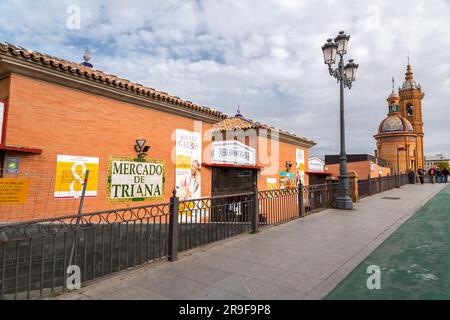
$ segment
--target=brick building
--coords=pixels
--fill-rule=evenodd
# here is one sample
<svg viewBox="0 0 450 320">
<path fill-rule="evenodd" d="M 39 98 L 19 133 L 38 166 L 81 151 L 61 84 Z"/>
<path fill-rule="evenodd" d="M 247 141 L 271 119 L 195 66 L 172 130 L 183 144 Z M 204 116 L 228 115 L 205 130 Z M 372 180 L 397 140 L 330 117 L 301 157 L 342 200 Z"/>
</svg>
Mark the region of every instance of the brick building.
<svg viewBox="0 0 450 320">
<path fill-rule="evenodd" d="M 384 160 L 368 154 L 348 154 L 347 157 L 347 167 L 349 172 L 353 171 L 357 174 L 358 178 L 363 180 L 368 178 L 370 175 L 370 178 L 377 178 L 381 175 L 382 176 L 386 176 L 391 174 L 391 170 L 388 166 L 388 163 Z M 331 173 L 333 178 L 337 178 L 339 175 L 339 155 L 325 155 L 325 164 L 329 173 Z"/>
<path fill-rule="evenodd" d="M 85 172 L 89 168 L 90 174 L 84 211 L 88 212 L 167 201 L 176 187 L 181 197 L 188 199 L 232 192 L 248 191 L 256 180 L 259 189 L 289 187 L 302 178 L 306 182 L 308 151 L 315 143 L 308 139 L 245 118 L 239 113 L 233 118 L 223 113 L 95 69 L 88 62 L 88 56 L 82 65 L 0 42 L 0 98 L 1 116 L 0 164 L 2 177 L 0 181 L 0 222 L 49 217 L 76 213 Z M 138 157 L 139 148 L 145 146 L 150 146 L 145 157 Z M 14 188 L 10 186 L 18 181 Z"/>
</svg>

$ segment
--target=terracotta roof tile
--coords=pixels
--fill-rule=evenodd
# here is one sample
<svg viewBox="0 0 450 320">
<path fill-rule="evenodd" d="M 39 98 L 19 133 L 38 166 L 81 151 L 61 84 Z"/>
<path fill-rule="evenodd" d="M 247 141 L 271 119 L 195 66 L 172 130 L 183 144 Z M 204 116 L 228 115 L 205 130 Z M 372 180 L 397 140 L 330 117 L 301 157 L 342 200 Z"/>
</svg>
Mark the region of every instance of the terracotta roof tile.
<svg viewBox="0 0 450 320">
<path fill-rule="evenodd" d="M 274 128 L 274 127 L 247 119 L 241 116 L 234 116 L 236 117 L 231 117 L 223 120 L 213 125 L 213 131 L 229 131 L 238 130 L 257 129 L 276 130 L 280 132 L 298 139 L 304 140 L 306 142 L 313 144 L 315 144 L 315 142 L 309 139 L 302 137 L 300 137 L 294 134 L 284 130 Z"/>
</svg>

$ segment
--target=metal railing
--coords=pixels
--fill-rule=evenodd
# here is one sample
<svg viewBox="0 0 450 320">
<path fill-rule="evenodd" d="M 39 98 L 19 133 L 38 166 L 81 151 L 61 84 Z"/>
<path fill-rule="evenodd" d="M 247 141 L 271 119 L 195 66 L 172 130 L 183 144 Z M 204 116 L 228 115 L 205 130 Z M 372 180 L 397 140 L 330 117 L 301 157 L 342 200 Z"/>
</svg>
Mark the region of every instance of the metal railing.
<svg viewBox="0 0 450 320">
<path fill-rule="evenodd" d="M 276 225 L 300 218 L 324 208 L 333 207 L 338 191 L 338 183 L 330 183 L 322 185 L 302 186 L 295 188 L 259 191 L 255 186 L 253 192 L 218 196 L 181 201 L 174 193 L 169 202 L 165 203 L 61 217 L 37 220 L 0 226 L 0 299 L 31 299 L 58 293 L 68 288 L 68 267 L 73 266 L 79 267 L 79 282 L 84 283 L 114 273 L 152 261 L 166 258 L 171 261 L 177 260 L 177 253 L 245 233 L 256 232 L 261 228 L 271 225 Z"/>
<path fill-rule="evenodd" d="M 11 224 L 0 227 L 0 262 L 1 270 L 0 299 L 28 299 L 54 293 L 66 287 L 67 271 L 69 264 L 79 266 L 81 272 L 80 279 L 82 283 L 150 261 L 161 259 L 167 256 L 168 250 L 169 203 L 155 205 L 98 212 L 79 216 L 71 216 L 32 221 L 24 223 Z"/>
<path fill-rule="evenodd" d="M 409 178 L 408 174 L 404 174 L 400 175 L 396 175 L 380 176 L 376 178 L 369 178 L 365 180 L 358 180 L 358 193 L 360 198 L 362 198 L 396 188 L 398 188 L 404 185 L 409 183 Z"/>
</svg>

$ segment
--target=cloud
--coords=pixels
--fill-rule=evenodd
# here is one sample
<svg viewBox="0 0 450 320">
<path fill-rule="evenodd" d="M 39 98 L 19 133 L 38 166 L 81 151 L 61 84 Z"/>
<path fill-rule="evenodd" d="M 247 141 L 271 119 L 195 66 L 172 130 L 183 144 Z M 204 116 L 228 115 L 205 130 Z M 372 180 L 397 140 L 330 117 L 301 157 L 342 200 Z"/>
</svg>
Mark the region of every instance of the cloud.
<svg viewBox="0 0 450 320">
<path fill-rule="evenodd" d="M 0 39 L 30 48 L 80 62 L 85 47 L 90 46 L 96 68 L 232 114 L 239 104 L 245 116 L 315 140 L 318 144 L 311 152 L 317 155 L 339 152 L 339 87 L 328 74 L 320 48 L 327 38 L 335 36 L 340 29 L 345 30 L 351 35 L 348 58 L 353 58 L 360 64 L 359 77 L 352 90 L 345 92 L 346 105 L 347 147 L 349 153 L 372 153 L 376 146 L 373 136 L 387 112 L 386 98 L 391 89 L 390 77 L 395 76 L 398 87 L 403 82 L 406 65 L 406 55 L 409 50 L 416 80 L 420 82 L 426 94 L 423 104 L 426 154 L 445 153 L 450 156 L 450 142 L 442 140 L 450 135 L 450 108 L 449 104 L 450 66 L 447 61 L 450 54 L 450 31 L 447 27 L 450 11 L 449 2 L 445 0 L 425 1 L 377 1 L 366 4 L 356 0 L 338 1 L 326 0 L 312 1 L 278 0 L 255 1 L 247 0 L 126 1 L 27 1 L 3 0 L 0 4 Z M 69 30 L 66 26 L 68 5 L 78 5 L 81 11 L 81 30 Z"/>
</svg>

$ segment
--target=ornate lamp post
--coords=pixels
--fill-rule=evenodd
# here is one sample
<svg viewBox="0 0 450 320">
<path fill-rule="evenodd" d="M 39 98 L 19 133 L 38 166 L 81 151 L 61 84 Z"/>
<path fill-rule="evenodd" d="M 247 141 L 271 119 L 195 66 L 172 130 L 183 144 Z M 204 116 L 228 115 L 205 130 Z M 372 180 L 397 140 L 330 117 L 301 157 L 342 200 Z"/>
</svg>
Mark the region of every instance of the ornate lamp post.
<svg viewBox="0 0 450 320">
<path fill-rule="evenodd" d="M 328 66 L 330 75 L 335 78 L 340 85 L 340 155 L 339 160 L 340 164 L 339 187 L 339 192 L 336 203 L 337 208 L 349 210 L 353 209 L 353 202 L 349 195 L 349 179 L 347 169 L 347 157 L 345 149 L 345 131 L 344 108 L 344 88 L 351 89 L 352 82 L 356 80 L 358 65 L 354 63 L 352 59 L 345 66 L 343 57 L 347 52 L 347 48 L 350 37 L 341 31 L 335 39 L 328 39 L 326 44 L 321 47 L 324 55 L 324 61 Z M 336 61 L 337 53 L 340 58 L 337 69 L 333 69 L 332 66 Z"/>
</svg>

